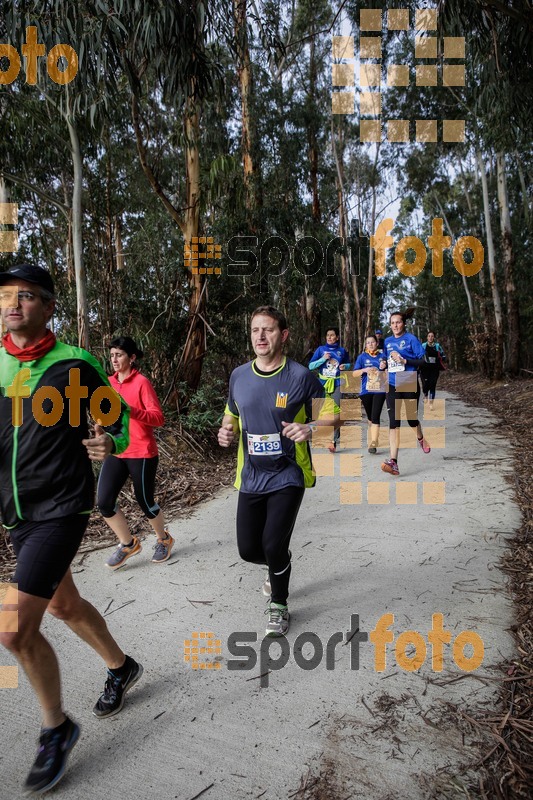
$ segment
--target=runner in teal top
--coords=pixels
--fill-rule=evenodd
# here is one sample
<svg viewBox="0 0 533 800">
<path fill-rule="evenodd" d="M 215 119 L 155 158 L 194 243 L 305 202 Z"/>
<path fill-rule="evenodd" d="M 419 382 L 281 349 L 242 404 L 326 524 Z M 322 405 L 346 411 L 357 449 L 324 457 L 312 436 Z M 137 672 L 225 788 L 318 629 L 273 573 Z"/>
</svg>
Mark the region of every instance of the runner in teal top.
<svg viewBox="0 0 533 800">
<path fill-rule="evenodd" d="M 350 358 L 346 349 L 339 344 L 339 328 L 331 327 L 326 330 L 326 344 L 318 347 L 311 358 L 309 365 L 310 370 L 318 370 L 318 377 L 324 387 L 327 397 L 331 398 L 336 405 L 340 407 L 342 378 L 341 371 L 348 369 L 350 365 Z M 340 428 L 335 428 L 329 450 L 334 453 L 339 442 L 340 434 Z"/>
</svg>

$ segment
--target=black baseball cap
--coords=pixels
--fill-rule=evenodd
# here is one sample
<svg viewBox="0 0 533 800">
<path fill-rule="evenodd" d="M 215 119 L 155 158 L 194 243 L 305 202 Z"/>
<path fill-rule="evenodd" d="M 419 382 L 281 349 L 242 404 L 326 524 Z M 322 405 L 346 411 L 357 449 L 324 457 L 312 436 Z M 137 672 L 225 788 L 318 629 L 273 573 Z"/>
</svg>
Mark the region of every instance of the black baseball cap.
<svg viewBox="0 0 533 800">
<path fill-rule="evenodd" d="M 54 295 L 55 293 L 54 284 L 50 273 L 45 269 L 38 266 L 26 263 L 11 267 L 7 272 L 0 272 L 0 285 L 4 284 L 9 280 L 17 278 L 26 282 L 35 284 L 39 286 Z"/>
</svg>

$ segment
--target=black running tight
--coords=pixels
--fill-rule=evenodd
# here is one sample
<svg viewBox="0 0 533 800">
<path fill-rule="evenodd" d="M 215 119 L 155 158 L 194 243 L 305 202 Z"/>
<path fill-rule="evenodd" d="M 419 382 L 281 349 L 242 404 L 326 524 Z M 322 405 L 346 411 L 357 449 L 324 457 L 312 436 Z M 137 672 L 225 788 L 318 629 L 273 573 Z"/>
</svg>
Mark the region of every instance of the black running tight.
<svg viewBox="0 0 533 800">
<path fill-rule="evenodd" d="M 159 514 L 160 508 L 154 499 L 155 479 L 158 462 L 158 456 L 150 458 L 119 458 L 111 455 L 105 459 L 99 477 L 97 491 L 97 505 L 104 518 L 109 518 L 114 516 L 117 510 L 117 498 L 127 479 L 131 476 L 136 499 L 146 517 L 153 520 Z"/>
<path fill-rule="evenodd" d="M 237 540 L 239 552 L 242 559 L 254 563 L 268 565 L 272 594 L 272 601 L 285 605 L 287 601 L 291 568 L 290 564 L 289 545 L 299 509 L 304 493 L 304 488 L 289 486 L 277 491 L 265 494 L 257 494 L 239 493 L 237 512 Z"/>
</svg>

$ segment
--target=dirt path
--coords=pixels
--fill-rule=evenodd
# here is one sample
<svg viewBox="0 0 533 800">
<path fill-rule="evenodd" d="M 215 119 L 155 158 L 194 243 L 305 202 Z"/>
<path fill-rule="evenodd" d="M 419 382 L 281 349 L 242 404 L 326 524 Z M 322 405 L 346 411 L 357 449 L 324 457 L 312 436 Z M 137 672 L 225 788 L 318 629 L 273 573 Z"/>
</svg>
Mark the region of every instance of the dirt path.
<svg viewBox="0 0 533 800">
<path fill-rule="evenodd" d="M 158 797 L 180 800 L 242 798 L 364 798 L 372 800 L 391 798 L 461 797 L 476 772 L 464 770 L 482 755 L 480 732 L 467 717 L 496 702 L 500 678 L 498 666 L 516 652 L 508 630 L 514 621 L 503 574 L 496 567 L 507 540 L 520 525 L 520 515 L 504 477 L 510 467 L 508 446 L 491 414 L 445 394 L 445 418 L 425 422 L 428 440 L 445 444 L 427 456 L 414 449 L 401 452 L 400 482 L 380 472 L 381 458 L 363 453 L 361 478 L 354 478 L 350 466 L 361 450 L 343 448 L 335 457 L 336 475 L 319 479 L 317 487 L 306 494 L 293 540 L 292 622 L 286 666 L 278 670 L 261 659 L 264 600 L 260 590 L 264 571 L 239 561 L 234 540 L 235 491 L 228 489 L 170 528 L 179 545 L 169 565 L 158 567 L 149 563 L 151 540 L 141 555 L 116 574 L 104 570 L 105 550 L 85 557 L 75 576 L 81 591 L 105 613 L 116 637 L 146 666 L 144 679 L 131 693 L 122 714 L 103 722 L 89 714 L 105 678 L 98 660 L 57 621 L 46 622 L 63 666 L 66 707 L 84 727 L 59 793 L 66 800 Z M 38 710 L 23 676 L 18 690 L 2 690 L 3 719 L 10 719 L 0 732 L 0 764 L 6 796 L 16 797 L 32 758 Z M 440 614 L 454 641 L 463 630 L 482 638 L 485 649 L 480 667 L 469 673 L 458 668 L 462 647 L 443 646 L 443 671 L 433 671 L 428 636 L 433 614 Z M 195 632 L 212 632 L 221 642 L 221 655 L 199 656 L 221 667 L 194 670 L 184 660 L 184 643 Z M 394 642 L 386 645 L 386 669 L 376 672 L 374 644 L 356 635 L 346 644 L 356 614 L 360 632 L 370 633 L 386 613 L 393 615 Z M 252 669 L 230 669 L 229 635 L 239 631 L 259 636 L 252 646 L 258 661 Z M 427 649 L 425 661 L 416 673 L 400 668 L 415 652 L 395 644 L 405 631 L 419 631 Z M 395 482 L 406 484 L 398 497 L 417 499 L 417 504 L 405 504 L 391 491 L 388 504 L 367 503 L 367 489 L 376 500 Z M 310 671 L 299 666 L 321 646 L 325 649 L 321 662 Z M 293 644 L 303 633 L 315 634 L 301 650 Z M 327 644 L 338 631 L 340 640 L 326 661 Z M 342 483 L 342 499 L 357 499 L 360 485 L 362 503 L 340 503 Z M 415 637 L 416 655 L 423 656 L 424 643 Z M 422 502 L 439 498 L 444 484 L 444 504 Z M 277 657 L 280 646 L 273 643 L 270 654 Z M 434 430 L 445 427 L 445 440 Z M 464 656 L 476 654 L 467 644 Z"/>
</svg>

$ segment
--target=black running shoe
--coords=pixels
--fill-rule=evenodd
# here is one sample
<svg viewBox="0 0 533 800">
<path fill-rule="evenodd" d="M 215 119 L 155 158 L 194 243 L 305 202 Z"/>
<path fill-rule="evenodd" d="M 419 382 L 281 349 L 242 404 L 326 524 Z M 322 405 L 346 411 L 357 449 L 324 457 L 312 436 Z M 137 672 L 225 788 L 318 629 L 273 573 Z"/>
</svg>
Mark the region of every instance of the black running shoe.
<svg viewBox="0 0 533 800">
<path fill-rule="evenodd" d="M 103 692 L 93 709 L 93 714 L 99 718 L 105 718 L 116 714 L 120 712 L 124 704 L 124 695 L 139 679 L 143 673 L 143 667 L 127 655 L 127 661 L 129 664 L 129 671 L 122 677 L 118 677 L 108 669 L 108 675 Z"/>
<path fill-rule="evenodd" d="M 56 785 L 64 774 L 69 753 L 78 740 L 80 733 L 80 728 L 77 724 L 67 717 L 64 723 L 56 729 L 42 729 L 39 740 L 39 748 L 36 759 L 25 783 L 26 794 L 42 794 Z"/>
</svg>

